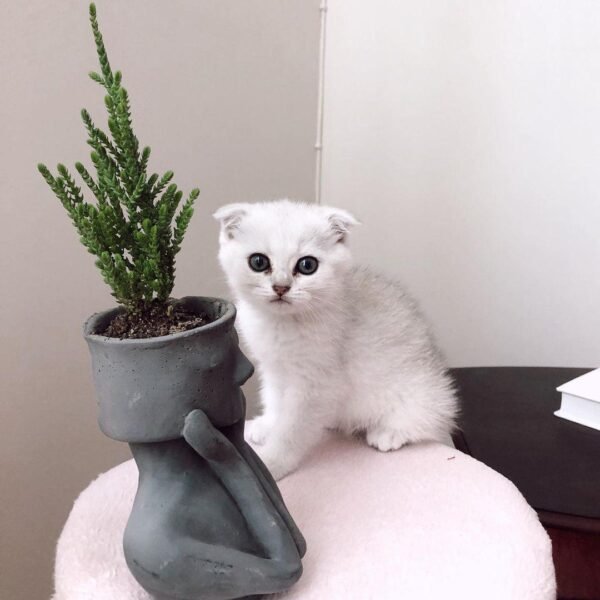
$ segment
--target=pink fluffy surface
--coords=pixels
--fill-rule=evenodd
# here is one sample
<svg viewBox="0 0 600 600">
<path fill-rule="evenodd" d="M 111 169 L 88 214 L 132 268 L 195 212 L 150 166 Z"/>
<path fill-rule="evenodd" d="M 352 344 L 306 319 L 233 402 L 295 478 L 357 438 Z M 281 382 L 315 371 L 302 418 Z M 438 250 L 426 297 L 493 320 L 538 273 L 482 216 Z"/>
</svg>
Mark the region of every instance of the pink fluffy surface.
<svg viewBox="0 0 600 600">
<path fill-rule="evenodd" d="M 552 600 L 556 595 L 550 542 L 535 513 L 510 481 L 472 458 L 440 444 L 419 444 L 386 454 L 376 452 L 361 442 L 332 435 L 296 472 L 279 483 L 289 509 L 307 539 L 308 549 L 302 578 L 291 591 L 276 597 L 287 600 L 386 600 L 390 599 L 430 600 L 445 599 L 476 600 Z M 137 470 L 134 461 L 128 461 L 99 476 L 77 499 L 58 542 L 55 572 L 56 600 L 150 600 L 150 596 L 139 587 L 127 569 L 120 544 L 137 486 Z"/>
</svg>

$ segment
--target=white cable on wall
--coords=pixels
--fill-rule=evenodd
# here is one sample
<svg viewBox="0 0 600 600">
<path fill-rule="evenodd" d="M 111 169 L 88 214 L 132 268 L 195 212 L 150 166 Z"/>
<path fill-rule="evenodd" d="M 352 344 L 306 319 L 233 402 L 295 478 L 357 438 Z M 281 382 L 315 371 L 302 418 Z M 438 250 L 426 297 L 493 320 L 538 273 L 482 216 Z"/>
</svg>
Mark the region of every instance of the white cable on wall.
<svg viewBox="0 0 600 600">
<path fill-rule="evenodd" d="M 317 129 L 315 147 L 315 158 L 316 162 L 315 175 L 315 203 L 321 204 L 322 161 L 323 129 L 324 101 L 325 63 L 326 28 L 327 12 L 327 0 L 322 0 L 319 8 L 321 17 L 320 39 L 319 62 L 318 102 L 317 111 Z"/>
</svg>

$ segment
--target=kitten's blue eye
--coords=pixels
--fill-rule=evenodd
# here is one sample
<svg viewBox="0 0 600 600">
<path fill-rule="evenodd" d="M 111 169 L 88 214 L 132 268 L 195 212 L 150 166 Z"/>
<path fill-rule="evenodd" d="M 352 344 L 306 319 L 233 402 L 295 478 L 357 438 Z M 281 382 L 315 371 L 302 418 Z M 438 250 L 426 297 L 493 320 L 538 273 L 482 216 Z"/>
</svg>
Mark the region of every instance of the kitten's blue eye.
<svg viewBox="0 0 600 600">
<path fill-rule="evenodd" d="M 314 257 L 310 256 L 306 256 L 299 259 L 296 265 L 296 271 L 304 275 L 311 275 L 317 271 L 318 265 L 318 260 Z"/>
<path fill-rule="evenodd" d="M 270 262 L 267 256 L 259 253 L 255 253 L 250 256 L 248 260 L 249 265 L 251 269 L 257 272 L 263 272 L 270 268 Z"/>
</svg>

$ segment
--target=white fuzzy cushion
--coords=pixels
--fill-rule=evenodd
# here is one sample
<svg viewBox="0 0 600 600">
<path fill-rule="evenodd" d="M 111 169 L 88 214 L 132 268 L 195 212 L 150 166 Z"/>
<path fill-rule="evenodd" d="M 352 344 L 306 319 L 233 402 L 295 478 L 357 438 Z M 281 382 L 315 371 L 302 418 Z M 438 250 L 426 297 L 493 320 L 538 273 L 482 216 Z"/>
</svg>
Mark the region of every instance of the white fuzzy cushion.
<svg viewBox="0 0 600 600">
<path fill-rule="evenodd" d="M 309 544 L 302 578 L 290 592 L 278 597 L 288 600 L 438 600 L 553 600 L 556 596 L 551 544 L 536 515 L 510 482 L 481 463 L 453 449 L 437 444 L 420 444 L 387 454 L 378 453 L 361 442 L 332 436 L 297 472 L 279 483 L 286 502 Z M 55 573 L 56 600 L 150 600 L 150 596 L 139 587 L 125 565 L 121 544 L 137 483 L 136 463 L 128 461 L 99 476 L 77 499 L 58 542 Z"/>
</svg>

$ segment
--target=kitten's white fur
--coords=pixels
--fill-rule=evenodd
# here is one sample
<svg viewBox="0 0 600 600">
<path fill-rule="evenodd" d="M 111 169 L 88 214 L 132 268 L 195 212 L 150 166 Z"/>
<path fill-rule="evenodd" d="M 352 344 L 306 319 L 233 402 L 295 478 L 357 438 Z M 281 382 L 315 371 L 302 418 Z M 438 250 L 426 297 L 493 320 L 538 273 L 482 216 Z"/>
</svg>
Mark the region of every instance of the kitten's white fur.
<svg viewBox="0 0 600 600">
<path fill-rule="evenodd" d="M 234 204 L 221 207 L 214 215 L 221 224 L 219 259 L 237 303 L 239 329 L 254 359 L 262 385 L 263 415 L 246 424 L 246 435 L 277 480 L 295 469 L 328 427 L 351 433 L 365 431 L 367 443 L 381 451 L 396 450 L 406 443 L 427 440 L 446 441 L 453 426 L 458 404 L 444 362 L 414 301 L 398 284 L 363 267 L 354 266 L 346 240 L 348 231 L 358 221 L 343 209 L 284 201 L 253 204 Z M 293 274 L 298 258 L 311 255 L 319 260 L 318 270 L 312 275 Z M 250 269 L 247 258 L 255 252 L 268 256 L 272 270 L 258 273 Z M 291 286 L 284 303 L 277 301 L 272 285 Z"/>
</svg>

